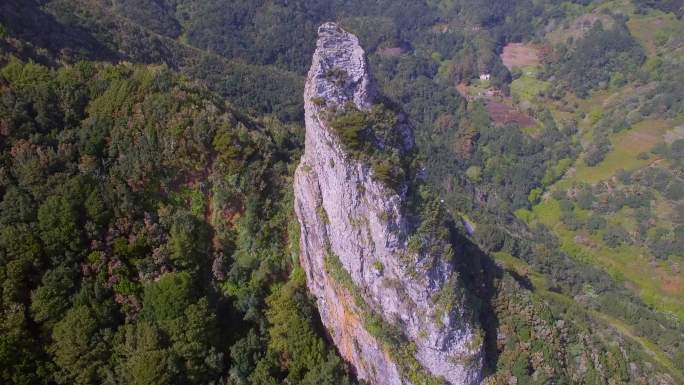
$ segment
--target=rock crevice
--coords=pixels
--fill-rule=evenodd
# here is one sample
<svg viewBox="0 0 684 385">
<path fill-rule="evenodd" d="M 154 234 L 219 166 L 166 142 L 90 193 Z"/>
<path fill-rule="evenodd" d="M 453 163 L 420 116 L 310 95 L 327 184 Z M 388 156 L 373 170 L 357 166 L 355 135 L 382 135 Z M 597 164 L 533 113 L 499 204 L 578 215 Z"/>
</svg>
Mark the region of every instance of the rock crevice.
<svg viewBox="0 0 684 385">
<path fill-rule="evenodd" d="M 348 153 L 326 119 L 330 111 L 352 105 L 360 111 L 371 111 L 377 98 L 364 52 L 356 37 L 333 23 L 325 23 L 319 29 L 319 36 L 305 88 L 305 117 L 306 129 L 305 152 L 295 174 L 295 209 L 301 228 L 301 264 L 306 272 L 308 288 L 316 298 L 321 318 L 341 354 L 355 368 L 358 378 L 377 385 L 433 383 L 474 384 L 481 382 L 483 354 L 479 330 L 468 315 L 469 311 L 459 297 L 458 279 L 451 260 L 443 255 L 412 251 L 408 243 L 414 227 L 405 213 L 407 185 L 390 188 L 374 175 L 373 167 Z M 406 154 L 413 146 L 413 135 L 410 127 L 399 119 L 395 127 L 403 141 L 401 152 Z M 441 301 L 444 296 L 458 298 L 447 306 Z"/>
</svg>

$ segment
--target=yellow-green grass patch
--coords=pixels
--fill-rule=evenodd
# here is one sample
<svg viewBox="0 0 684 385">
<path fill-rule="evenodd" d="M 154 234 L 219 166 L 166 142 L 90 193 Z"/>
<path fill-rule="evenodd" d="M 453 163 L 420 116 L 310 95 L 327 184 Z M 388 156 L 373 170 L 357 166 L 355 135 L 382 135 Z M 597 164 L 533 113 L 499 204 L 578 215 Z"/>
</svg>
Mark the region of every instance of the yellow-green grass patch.
<svg viewBox="0 0 684 385">
<path fill-rule="evenodd" d="M 524 261 L 518 258 L 517 258 L 506 252 L 501 251 L 493 254 L 496 262 L 506 270 L 514 272 L 520 276 L 527 277 L 532 283 L 535 289 L 546 289 L 546 279 L 544 275 L 534 270 Z"/>
<path fill-rule="evenodd" d="M 658 45 L 656 40 L 665 38 L 676 31 L 678 22 L 676 18 L 673 14 L 668 14 L 658 11 L 653 11 L 645 15 L 632 15 L 627 23 L 628 28 L 630 32 L 642 45 L 650 56 L 656 54 Z"/>
<path fill-rule="evenodd" d="M 625 206 L 618 211 L 612 214 L 603 216 L 607 219 L 607 223 L 617 225 L 623 226 L 627 231 L 631 231 L 635 230 L 638 225 L 634 216 L 634 209 Z"/>
<path fill-rule="evenodd" d="M 549 87 L 549 82 L 539 80 L 533 77 L 527 76 L 522 76 L 511 83 L 511 93 L 518 96 L 522 100 L 526 100 L 530 101 L 534 100 L 534 98 L 547 91 Z"/>
<path fill-rule="evenodd" d="M 611 139 L 612 149 L 600 163 L 592 167 L 588 166 L 581 161 L 576 162 L 575 172 L 558 182 L 558 186 L 562 188 L 570 187 L 574 183 L 581 182 L 593 184 L 610 178 L 620 169 L 631 171 L 647 165 L 655 159 L 651 155 L 646 159 L 639 159 L 638 154 L 643 153 L 648 153 L 657 143 L 662 142 L 662 135 L 673 126 L 671 122 L 664 120 L 647 120 L 638 123 L 630 129 L 614 135 Z"/>
</svg>

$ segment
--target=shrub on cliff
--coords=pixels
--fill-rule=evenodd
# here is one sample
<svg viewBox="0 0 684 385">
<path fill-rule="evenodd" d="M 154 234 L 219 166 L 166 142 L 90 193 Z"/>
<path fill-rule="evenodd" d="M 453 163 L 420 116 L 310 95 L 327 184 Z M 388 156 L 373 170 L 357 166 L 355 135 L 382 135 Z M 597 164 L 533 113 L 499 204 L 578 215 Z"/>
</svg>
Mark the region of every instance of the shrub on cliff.
<svg viewBox="0 0 684 385">
<path fill-rule="evenodd" d="M 362 150 L 363 142 L 362 137 L 363 131 L 368 127 L 368 118 L 365 113 L 355 108 L 346 107 L 342 112 L 335 115 L 330 123 L 331 126 L 335 131 L 343 145 L 349 150 L 356 151 Z"/>
<path fill-rule="evenodd" d="M 372 165 L 373 172 L 376 178 L 389 187 L 397 187 L 405 178 L 405 172 L 402 168 L 400 163 L 397 157 L 389 157 L 385 159 L 376 159 Z"/>
<path fill-rule="evenodd" d="M 395 189 L 404 181 L 409 173 L 406 168 L 413 156 L 409 154 L 400 155 L 402 144 L 402 139 L 397 125 L 399 124 L 396 112 L 382 103 L 376 105 L 369 111 L 361 111 L 353 104 L 349 103 L 343 109 L 327 110 L 326 120 L 340 141 L 345 150 L 353 157 L 370 165 L 376 178 L 390 188 Z"/>
</svg>

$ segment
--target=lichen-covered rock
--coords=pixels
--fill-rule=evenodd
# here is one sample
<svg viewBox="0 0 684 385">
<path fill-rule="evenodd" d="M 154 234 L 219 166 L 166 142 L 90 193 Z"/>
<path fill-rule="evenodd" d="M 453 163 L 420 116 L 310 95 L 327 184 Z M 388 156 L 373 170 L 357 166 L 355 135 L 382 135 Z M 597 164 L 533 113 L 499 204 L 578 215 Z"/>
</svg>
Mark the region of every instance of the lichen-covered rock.
<svg viewBox="0 0 684 385">
<path fill-rule="evenodd" d="M 483 359 L 481 335 L 462 299 L 457 275 L 449 256 L 412 251 L 408 244 L 412 227 L 405 212 L 407 185 L 390 188 L 375 178 L 371 165 L 347 153 L 325 117 L 330 110 L 353 103 L 358 110 L 367 111 L 373 107 L 375 95 L 364 52 L 355 36 L 344 31 L 333 22 L 320 26 L 317 46 L 305 89 L 306 149 L 295 175 L 295 208 L 301 227 L 301 263 L 306 272 L 308 287 L 316 298 L 322 320 L 343 357 L 354 367 L 359 378 L 378 385 L 431 383 L 474 384 L 481 382 Z M 398 123 L 396 128 L 403 139 L 402 154 L 411 151 L 414 137 L 408 124 Z"/>
</svg>

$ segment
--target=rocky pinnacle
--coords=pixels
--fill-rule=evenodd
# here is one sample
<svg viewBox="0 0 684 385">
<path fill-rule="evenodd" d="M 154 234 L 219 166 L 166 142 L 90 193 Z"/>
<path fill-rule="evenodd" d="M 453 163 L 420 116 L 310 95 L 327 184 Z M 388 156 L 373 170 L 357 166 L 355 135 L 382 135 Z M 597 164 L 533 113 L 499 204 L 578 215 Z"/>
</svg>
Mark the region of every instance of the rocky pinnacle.
<svg viewBox="0 0 684 385">
<path fill-rule="evenodd" d="M 319 28 L 317 46 L 307 79 L 304 93 L 306 133 L 305 152 L 295 174 L 295 209 L 301 227 L 300 262 L 306 273 L 308 289 L 315 296 L 322 321 L 343 358 L 353 367 L 359 379 L 379 385 L 448 383 L 470 385 L 479 383 L 482 378 L 483 352 L 479 329 L 471 321 L 464 301 L 456 301 L 447 306 L 442 305 L 442 297 L 457 297 L 457 274 L 448 258 L 411 252 L 408 244 L 411 228 L 404 206 L 404 188 L 391 189 L 375 178 L 371 167 L 347 153 L 326 120 L 326 111 L 353 103 L 358 110 L 367 111 L 374 105 L 375 94 L 365 54 L 356 37 L 333 23 L 325 23 Z M 406 150 L 413 146 L 413 136 L 410 127 L 402 124 L 400 129 Z"/>
</svg>

